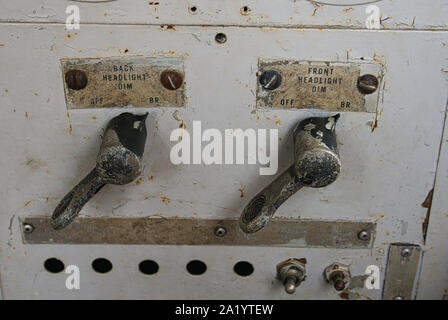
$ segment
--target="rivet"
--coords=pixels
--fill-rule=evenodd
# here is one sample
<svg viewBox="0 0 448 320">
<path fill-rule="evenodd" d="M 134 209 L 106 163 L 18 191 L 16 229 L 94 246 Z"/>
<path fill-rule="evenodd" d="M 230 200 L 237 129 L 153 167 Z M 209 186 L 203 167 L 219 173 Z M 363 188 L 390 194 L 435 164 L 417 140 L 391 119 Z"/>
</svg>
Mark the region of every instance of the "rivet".
<svg viewBox="0 0 448 320">
<path fill-rule="evenodd" d="M 227 231 L 225 227 L 221 226 L 217 226 L 215 229 L 215 235 L 219 237 L 222 237 L 226 235 Z"/>
<path fill-rule="evenodd" d="M 364 241 L 366 241 L 370 239 L 370 232 L 367 231 L 367 230 L 363 230 L 358 233 L 358 239 Z"/>
<path fill-rule="evenodd" d="M 34 226 L 30 224 L 26 223 L 23 224 L 23 229 L 24 233 L 29 234 L 33 232 L 34 228 Z"/>
</svg>

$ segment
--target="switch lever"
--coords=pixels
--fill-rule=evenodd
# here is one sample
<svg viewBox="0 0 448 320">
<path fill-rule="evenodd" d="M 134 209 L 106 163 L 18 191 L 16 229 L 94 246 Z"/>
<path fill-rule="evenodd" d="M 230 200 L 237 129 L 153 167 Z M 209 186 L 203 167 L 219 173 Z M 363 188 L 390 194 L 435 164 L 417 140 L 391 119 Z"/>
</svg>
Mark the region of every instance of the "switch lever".
<svg viewBox="0 0 448 320">
<path fill-rule="evenodd" d="M 131 182 L 137 178 L 141 173 L 143 168 L 142 159 L 147 135 L 147 131 L 145 121 L 148 114 L 140 115 L 135 115 L 131 113 L 123 113 L 110 120 L 105 130 L 101 146 L 96 161 L 96 167 L 64 197 L 55 209 L 51 219 L 51 224 L 54 229 L 63 229 L 73 221 L 87 202 L 105 185 L 109 183 L 112 184 L 123 185 Z"/>
<path fill-rule="evenodd" d="M 252 199 L 244 209 L 240 218 L 240 227 L 246 233 L 253 233 L 258 231 L 266 225 L 279 207 L 291 196 L 304 186 L 317 188 L 324 187 L 335 181 L 339 174 L 341 168 L 341 164 L 338 153 L 335 130 L 336 123 L 340 115 L 339 114 L 329 117 L 316 117 L 308 118 L 298 123 L 293 133 L 294 143 L 294 162 L 291 166 L 269 185 Z"/>
</svg>

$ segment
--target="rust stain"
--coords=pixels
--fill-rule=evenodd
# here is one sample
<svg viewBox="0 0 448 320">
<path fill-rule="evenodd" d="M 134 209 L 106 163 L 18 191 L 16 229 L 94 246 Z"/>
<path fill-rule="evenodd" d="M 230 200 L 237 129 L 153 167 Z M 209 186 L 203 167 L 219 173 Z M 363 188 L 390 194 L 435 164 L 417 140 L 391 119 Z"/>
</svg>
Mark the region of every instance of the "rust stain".
<svg viewBox="0 0 448 320">
<path fill-rule="evenodd" d="M 29 118 L 29 116 L 27 112 L 25 112 L 25 117 L 28 118 Z"/>
<path fill-rule="evenodd" d="M 152 181 L 154 178 L 154 176 L 151 176 L 147 179 L 150 181 Z"/>
<path fill-rule="evenodd" d="M 24 205 L 27 206 L 31 203 L 31 200 L 27 201 L 26 201 Z"/>
<path fill-rule="evenodd" d="M 97 120 L 97 117 L 96 116 L 92 116 L 91 119 L 93 120 Z"/>
<path fill-rule="evenodd" d="M 425 242 L 426 240 L 427 233 L 429 221 L 431 208 L 432 204 L 433 194 L 434 189 L 431 189 L 428 193 L 424 201 L 421 205 L 422 207 L 427 209 L 427 212 L 424 220 L 422 224 L 422 228 L 423 238 Z"/>
<path fill-rule="evenodd" d="M 161 25 L 161 27 L 160 25 L 161 29 L 166 30 L 176 30 L 175 26 L 173 25 Z"/>
<path fill-rule="evenodd" d="M 136 185 L 140 185 L 142 181 L 142 178 L 141 177 L 136 180 Z"/>
<path fill-rule="evenodd" d="M 72 134 L 72 126 L 69 112 L 67 110 L 66 114 L 68 119 L 69 126 L 68 133 L 71 134 Z"/>
<path fill-rule="evenodd" d="M 240 196 L 242 199 L 245 195 L 244 194 L 244 188 L 242 187 L 237 190 L 240 192 Z"/>
<path fill-rule="evenodd" d="M 164 196 L 162 196 L 161 199 L 164 204 L 169 204 L 171 200 L 168 198 Z"/>
<path fill-rule="evenodd" d="M 5 88 L 4 90 L 7 94 L 9 91 L 9 90 Z"/>
<path fill-rule="evenodd" d="M 347 8 L 346 8 L 341 11 L 345 14 L 346 14 L 350 11 L 353 10 L 355 10 L 351 7 Z"/>
<path fill-rule="evenodd" d="M 67 34 L 67 38 L 71 38 L 71 34 Z"/>
</svg>

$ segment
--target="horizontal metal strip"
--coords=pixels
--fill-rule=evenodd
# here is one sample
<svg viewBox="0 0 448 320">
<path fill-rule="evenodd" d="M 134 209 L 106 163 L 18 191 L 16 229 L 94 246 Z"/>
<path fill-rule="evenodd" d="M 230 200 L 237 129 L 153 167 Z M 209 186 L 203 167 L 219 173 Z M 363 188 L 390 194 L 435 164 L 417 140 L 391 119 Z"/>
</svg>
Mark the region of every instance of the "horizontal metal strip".
<svg viewBox="0 0 448 320">
<path fill-rule="evenodd" d="M 274 218 L 262 231 L 249 235 L 240 231 L 238 219 L 209 219 L 175 218 L 103 218 L 80 217 L 63 230 L 53 230 L 50 224 L 50 217 L 33 217 L 21 217 L 23 241 L 26 244 L 130 244 L 175 245 L 219 245 L 244 246 L 316 247 L 339 248 L 372 248 L 376 224 L 370 222 L 348 221 L 301 220 Z"/>
</svg>

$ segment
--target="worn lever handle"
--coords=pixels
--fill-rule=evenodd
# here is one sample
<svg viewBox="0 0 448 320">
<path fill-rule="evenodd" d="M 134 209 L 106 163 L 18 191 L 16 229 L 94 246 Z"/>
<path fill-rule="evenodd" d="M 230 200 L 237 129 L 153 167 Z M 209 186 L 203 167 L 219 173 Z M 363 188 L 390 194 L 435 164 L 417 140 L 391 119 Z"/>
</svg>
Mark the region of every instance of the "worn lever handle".
<svg viewBox="0 0 448 320">
<path fill-rule="evenodd" d="M 107 126 L 96 162 L 96 167 L 64 197 L 55 209 L 51 219 L 51 224 L 54 229 L 60 229 L 64 228 L 72 222 L 77 216 L 85 204 L 107 183 L 121 185 L 129 183 L 136 179 L 141 174 L 143 167 L 142 160 L 147 134 L 145 122 L 147 114 L 141 115 L 136 115 L 129 113 L 123 113 L 109 121 Z"/>
<path fill-rule="evenodd" d="M 329 117 L 314 117 L 306 119 L 298 123 L 293 133 L 294 143 L 294 163 L 270 184 L 254 197 L 244 209 L 240 218 L 240 227 L 246 233 L 253 233 L 258 231 L 266 225 L 279 207 L 291 196 L 304 186 L 309 187 L 323 187 L 328 185 L 335 181 L 341 169 L 341 165 L 338 153 L 335 132 L 335 126 L 340 115 L 339 114 Z"/>
</svg>

